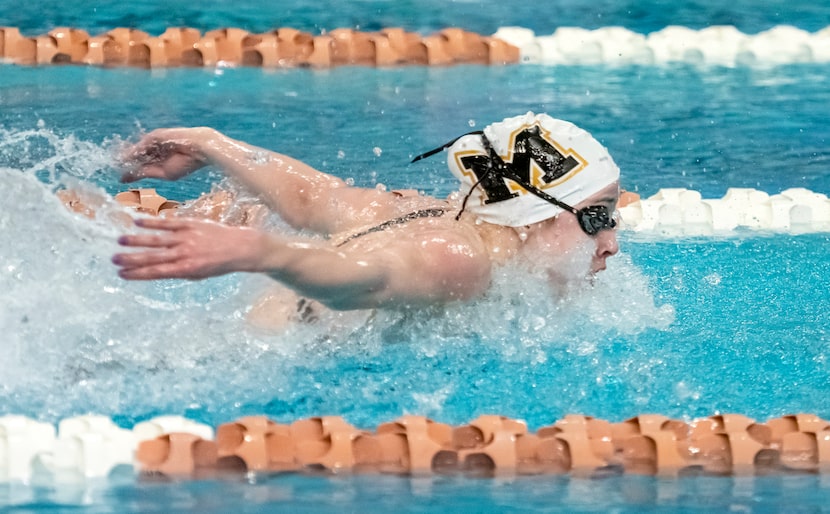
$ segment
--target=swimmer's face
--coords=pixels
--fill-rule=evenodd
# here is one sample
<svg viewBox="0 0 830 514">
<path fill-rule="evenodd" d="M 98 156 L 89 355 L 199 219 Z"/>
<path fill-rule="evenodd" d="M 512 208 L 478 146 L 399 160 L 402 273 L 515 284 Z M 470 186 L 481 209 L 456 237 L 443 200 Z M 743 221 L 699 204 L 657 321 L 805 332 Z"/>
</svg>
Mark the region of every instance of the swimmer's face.
<svg viewBox="0 0 830 514">
<path fill-rule="evenodd" d="M 581 228 L 576 216 L 569 212 L 563 212 L 554 218 L 537 223 L 527 228 L 524 252 L 532 259 L 543 266 L 554 279 L 572 280 L 596 273 L 606 268 L 606 259 L 616 254 L 619 250 L 616 235 L 616 229 L 608 229 L 602 230 L 594 236 L 587 235 Z M 613 183 L 574 207 L 580 209 L 589 206 L 599 205 L 606 206 L 609 212 L 615 212 L 619 195 L 619 183 Z"/>
</svg>

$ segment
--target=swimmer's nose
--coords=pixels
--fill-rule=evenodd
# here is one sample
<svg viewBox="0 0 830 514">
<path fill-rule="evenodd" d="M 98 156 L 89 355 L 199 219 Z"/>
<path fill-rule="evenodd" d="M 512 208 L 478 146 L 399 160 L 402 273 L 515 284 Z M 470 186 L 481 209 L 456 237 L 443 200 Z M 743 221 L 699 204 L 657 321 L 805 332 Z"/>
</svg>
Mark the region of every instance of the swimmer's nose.
<svg viewBox="0 0 830 514">
<path fill-rule="evenodd" d="M 594 266 L 600 269 L 605 269 L 605 260 L 619 252 L 619 248 L 616 234 L 616 230 L 602 230 L 595 236 L 596 246 L 595 259 L 599 266 Z"/>
</svg>

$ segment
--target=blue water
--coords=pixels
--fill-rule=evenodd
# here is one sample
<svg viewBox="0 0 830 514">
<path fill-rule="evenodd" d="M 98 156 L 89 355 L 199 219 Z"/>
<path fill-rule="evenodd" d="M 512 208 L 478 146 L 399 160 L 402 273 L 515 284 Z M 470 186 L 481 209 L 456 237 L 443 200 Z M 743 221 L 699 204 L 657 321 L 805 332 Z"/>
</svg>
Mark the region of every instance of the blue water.
<svg viewBox="0 0 830 514">
<path fill-rule="evenodd" d="M 525 477 L 517 479 L 490 479 L 474 480 L 457 477 L 410 478 L 394 476 L 314 477 L 283 475 L 250 482 L 222 481 L 193 481 L 173 484 L 154 482 L 125 482 L 83 489 L 67 487 L 0 488 L 0 501 L 6 497 L 17 498 L 16 507 L 7 511 L 17 514 L 40 512 L 150 513 L 195 512 L 210 514 L 237 512 L 241 514 L 279 512 L 313 513 L 318 512 L 387 512 L 552 513 L 662 512 L 687 513 L 730 512 L 811 514 L 826 512 L 830 483 L 822 476 L 790 476 L 727 478 L 701 477 L 667 479 L 639 476 L 625 476 L 594 480 L 559 477 Z"/>
<path fill-rule="evenodd" d="M 698 68 L 689 64 L 670 67 L 552 67 L 534 66 L 377 69 L 353 67 L 322 71 L 300 70 L 264 71 L 257 69 L 198 70 L 178 69 L 157 71 L 60 67 L 45 69 L 2 67 L 3 125 L 10 130 L 27 130 L 42 122 L 52 131 L 101 144 L 112 137 L 135 138 L 141 129 L 181 125 L 207 125 L 254 144 L 288 153 L 324 170 L 355 179 L 358 185 L 370 186 L 379 181 L 395 188 L 413 184 L 431 194 L 445 195 L 456 187 L 439 157 L 416 167 L 408 165 L 411 157 L 463 133 L 522 111 L 548 112 L 581 125 L 606 145 L 623 171 L 623 186 L 647 196 L 664 187 L 685 187 L 698 190 L 707 198 L 723 196 L 728 187 L 751 187 L 774 193 L 795 186 L 822 192 L 827 190 L 830 156 L 827 121 L 830 110 L 826 65 L 801 64 L 771 68 Z M 95 177 L 114 187 L 114 175 Z M 10 160 L 34 158 L 29 154 L 8 156 Z"/>
<path fill-rule="evenodd" d="M 681 25 L 696 29 L 714 25 L 733 25 L 746 33 L 755 33 L 782 24 L 790 24 L 812 32 L 830 25 L 830 14 L 824 2 L 773 0 L 761 2 L 750 0 L 734 0 L 727 3 L 716 0 L 690 0 L 682 2 L 667 0 L 546 0 L 534 2 L 502 2 L 494 0 L 323 0 L 312 2 L 305 0 L 286 0 L 278 2 L 258 2 L 250 0 L 213 0 L 204 3 L 176 0 L 163 2 L 144 0 L 125 3 L 104 3 L 93 0 L 78 0 L 71 4 L 50 0 L 29 4 L 3 0 L 0 4 L 2 23 L 33 33 L 44 32 L 61 25 L 83 28 L 91 32 L 103 32 L 114 27 L 133 26 L 158 35 L 170 26 L 187 26 L 207 30 L 231 26 L 253 31 L 263 31 L 285 26 L 317 33 L 341 27 L 375 30 L 397 25 L 408 30 L 429 33 L 448 26 L 458 26 L 489 35 L 502 26 L 518 26 L 530 28 L 540 34 L 551 34 L 558 26 L 576 26 L 586 28 L 621 26 L 643 33 L 659 30 L 668 25 Z"/>
<path fill-rule="evenodd" d="M 54 186 L 93 184 L 111 193 L 120 191 L 113 156 L 121 143 L 157 126 L 209 125 L 239 139 L 290 154 L 361 185 L 414 186 L 430 194 L 445 195 L 456 187 L 440 158 L 410 166 L 410 157 L 466 131 L 526 110 L 545 111 L 586 127 L 607 146 L 622 169 L 624 186 L 648 196 L 665 187 L 695 188 L 708 198 L 722 196 L 729 187 L 753 187 L 773 194 L 794 186 L 830 194 L 830 94 L 827 65 L 720 68 L 678 64 L 670 67 L 533 66 L 262 71 L 251 69 L 157 71 L 71 67 L 30 68 L 0 66 L 0 181 L 13 199 L 0 205 L 0 322 L 6 357 L 0 364 L 0 413 L 22 414 L 50 422 L 88 412 L 103 413 L 126 427 L 158 414 L 180 414 L 215 425 L 245 414 L 265 414 L 284 422 L 313 415 L 336 414 L 368 429 L 405 413 L 423 414 L 458 425 L 486 412 L 523 418 L 533 430 L 577 411 L 614 421 L 649 411 L 684 419 L 734 411 L 762 420 L 791 412 L 812 412 L 829 420 L 830 235 L 781 235 L 745 232 L 726 237 L 673 239 L 621 233 L 622 251 L 593 289 L 554 301 L 522 274 L 499 277 L 499 293 L 474 304 L 420 315 L 329 320 L 328 329 L 302 327 L 279 337 L 250 330 L 241 318 L 263 283 L 254 277 L 232 276 L 201 283 L 123 283 L 108 262 L 118 229 L 67 215 L 49 196 Z M 501 479 L 279 476 L 248 481 L 146 483 L 125 474 L 107 481 L 55 486 L 0 484 L 0 503 L 15 511 L 146 512 L 387 511 L 710 512 L 822 512 L 830 498 L 826 476 L 658 479 L 649 477 L 620 477 L 590 481 L 557 477 Z M 426 33 L 453 24 L 486 33 L 509 24 L 549 33 L 562 24 L 591 28 L 618 24 L 643 33 L 675 24 L 698 28 L 727 22 L 750 34 L 783 23 L 814 31 L 830 25 L 830 10 L 816 2 L 550 2 L 509 5 L 502 2 L 295 2 L 269 5 L 243 1 L 199 5 L 177 2 L 0 4 L 0 22 L 35 34 L 63 24 L 98 31 L 129 24 L 154 33 L 177 24 L 207 29 L 235 25 L 255 31 L 286 25 L 318 32 L 346 25 L 369 29 L 395 25 Z M 153 183 L 163 194 L 181 199 L 195 197 L 221 178 L 207 171 L 176 184 Z"/>
</svg>

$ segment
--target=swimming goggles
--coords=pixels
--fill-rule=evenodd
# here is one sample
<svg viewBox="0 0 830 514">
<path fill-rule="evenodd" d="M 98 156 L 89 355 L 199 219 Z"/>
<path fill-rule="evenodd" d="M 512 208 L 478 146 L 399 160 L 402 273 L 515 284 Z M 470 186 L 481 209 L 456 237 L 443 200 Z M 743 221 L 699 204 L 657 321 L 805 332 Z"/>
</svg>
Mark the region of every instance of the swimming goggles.
<svg viewBox="0 0 830 514">
<path fill-rule="evenodd" d="M 508 164 L 496 153 L 483 131 L 474 131 L 458 137 L 442 146 L 419 155 L 412 159 L 412 163 L 440 152 L 450 147 L 459 139 L 467 135 L 475 134 L 481 136 L 483 144 L 489 155 L 487 170 L 481 175 L 464 198 L 461 209 L 456 216 L 457 221 L 466 208 L 467 202 L 472 193 L 486 178 L 492 174 L 510 179 L 532 194 L 558 207 L 575 215 L 583 232 L 592 237 L 597 235 L 600 231 L 613 229 L 617 226 L 617 222 L 610 213 L 608 207 L 604 205 L 595 205 L 577 209 L 557 199 L 526 181 Z M 539 160 L 543 160 L 542 156 L 533 155 Z"/>
</svg>

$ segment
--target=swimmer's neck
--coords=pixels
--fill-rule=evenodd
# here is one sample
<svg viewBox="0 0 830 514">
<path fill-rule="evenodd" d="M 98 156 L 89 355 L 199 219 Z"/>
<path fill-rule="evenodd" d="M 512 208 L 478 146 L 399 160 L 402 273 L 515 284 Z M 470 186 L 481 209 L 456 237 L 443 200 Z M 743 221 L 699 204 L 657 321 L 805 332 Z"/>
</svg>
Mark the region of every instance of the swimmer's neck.
<svg viewBox="0 0 830 514">
<path fill-rule="evenodd" d="M 468 220 L 478 233 L 488 252 L 491 260 L 494 264 L 501 265 L 505 264 L 518 254 L 522 244 L 521 240 L 516 229 L 512 228 L 480 221 Z"/>
<path fill-rule="evenodd" d="M 469 212 L 464 212 L 457 221 L 469 224 L 477 232 L 489 255 L 491 262 L 497 265 L 505 264 L 518 254 L 522 244 L 516 229 L 500 225 L 489 223 L 479 219 L 473 214 Z M 447 197 L 445 201 L 450 205 L 451 211 L 454 217 L 461 209 L 463 200 L 459 193 L 455 192 Z"/>
</svg>

